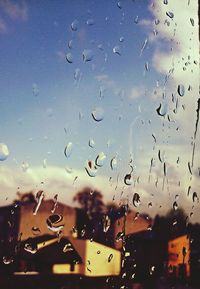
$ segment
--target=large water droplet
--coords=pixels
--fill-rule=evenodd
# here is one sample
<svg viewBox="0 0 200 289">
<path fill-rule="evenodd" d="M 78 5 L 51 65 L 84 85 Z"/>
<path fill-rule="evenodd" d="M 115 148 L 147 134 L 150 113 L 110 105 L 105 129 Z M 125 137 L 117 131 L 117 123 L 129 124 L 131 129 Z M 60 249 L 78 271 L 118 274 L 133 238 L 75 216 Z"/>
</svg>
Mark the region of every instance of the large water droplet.
<svg viewBox="0 0 200 289">
<path fill-rule="evenodd" d="M 126 174 L 124 178 L 124 183 L 127 185 L 132 185 L 133 181 L 133 177 L 132 174 Z"/>
<path fill-rule="evenodd" d="M 138 193 L 134 193 L 133 197 L 133 201 L 132 201 L 134 206 L 137 207 L 140 205 L 140 197 Z"/>
<path fill-rule="evenodd" d="M 104 110 L 100 107 L 98 107 L 94 109 L 91 114 L 92 114 L 93 119 L 98 122 L 102 121 L 104 117 Z"/>
<path fill-rule="evenodd" d="M 53 214 L 55 215 L 50 215 L 46 221 L 49 231 L 50 230 L 56 233 L 59 233 L 64 227 L 64 225 L 63 224 L 59 224 L 63 221 L 63 216 L 61 215 Z"/>
<path fill-rule="evenodd" d="M 78 29 L 78 24 L 79 24 L 78 20 L 74 20 L 71 24 L 71 28 L 73 31 L 77 31 Z"/>
<path fill-rule="evenodd" d="M 14 261 L 13 257 L 9 256 L 4 256 L 3 259 L 3 263 L 6 265 L 8 265 L 14 262 Z"/>
<path fill-rule="evenodd" d="M 95 177 L 97 173 L 97 169 L 93 161 L 90 160 L 86 162 L 85 171 L 86 169 L 87 174 L 91 177 Z"/>
<path fill-rule="evenodd" d="M 119 46 L 115 46 L 113 49 L 113 53 L 117 54 L 121 56 L 121 48 Z"/>
<path fill-rule="evenodd" d="M 101 153 L 100 152 L 96 158 L 95 163 L 95 164 L 100 167 L 104 165 L 106 159 L 106 155 L 102 152 Z"/>
<path fill-rule="evenodd" d="M 2 161 L 6 160 L 9 155 L 9 151 L 7 145 L 3 143 L 0 143 L 0 161 Z"/>
<path fill-rule="evenodd" d="M 156 110 L 156 111 L 159 116 L 163 116 L 164 117 L 166 115 L 167 111 L 167 103 L 161 104 L 161 102 L 159 106 Z"/>
<path fill-rule="evenodd" d="M 26 243 L 24 246 L 24 250 L 32 254 L 35 254 L 37 251 L 37 245 L 33 243 Z"/>
<path fill-rule="evenodd" d="M 112 170 L 115 170 L 117 167 L 117 158 L 115 157 L 114 156 L 111 160 L 110 165 Z"/>
<path fill-rule="evenodd" d="M 71 155 L 73 146 L 72 142 L 69 142 L 66 146 L 64 150 L 64 153 L 67 159 L 70 155 Z"/>
<path fill-rule="evenodd" d="M 92 61 L 94 54 L 93 56 L 93 51 L 89 49 L 85 49 L 84 51 L 83 49 L 82 57 L 83 55 L 83 60 L 85 63 L 91 61 Z"/>
<path fill-rule="evenodd" d="M 71 54 L 70 52 L 66 54 L 66 58 L 67 62 L 71 64 L 72 62 L 73 64 L 73 59 L 72 52 Z"/>
<path fill-rule="evenodd" d="M 177 92 L 178 90 L 178 93 L 181 97 L 184 96 L 185 92 L 185 89 L 183 84 L 179 84 L 178 87 Z"/>
</svg>

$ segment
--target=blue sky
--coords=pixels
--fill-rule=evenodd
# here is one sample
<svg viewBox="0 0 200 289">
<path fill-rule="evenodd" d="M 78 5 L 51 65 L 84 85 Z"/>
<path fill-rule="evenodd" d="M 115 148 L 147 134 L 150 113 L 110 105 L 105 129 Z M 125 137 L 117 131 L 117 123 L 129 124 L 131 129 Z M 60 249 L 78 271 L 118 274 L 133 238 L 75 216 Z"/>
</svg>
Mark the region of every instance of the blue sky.
<svg viewBox="0 0 200 289">
<path fill-rule="evenodd" d="M 113 177 L 113 186 L 116 185 L 118 173 L 120 176 L 119 194 L 125 189 L 126 199 L 136 188 L 144 197 L 144 205 L 147 203 L 154 190 L 162 196 L 156 202 L 157 209 L 164 200 L 170 208 L 174 193 L 186 191 L 191 181 L 195 191 L 199 182 L 198 178 L 189 179 L 187 164 L 191 157 L 191 143 L 196 117 L 195 112 L 188 123 L 187 119 L 196 108 L 197 95 L 190 101 L 192 92 L 181 98 L 177 95 L 177 84 L 182 83 L 192 83 L 193 91 L 198 91 L 198 79 L 195 65 L 193 61 L 198 58 L 197 40 L 198 26 L 192 26 L 189 20 L 192 16 L 197 21 L 196 1 L 192 1 L 189 7 L 185 0 L 181 16 L 178 0 L 165 6 L 161 1 L 155 1 L 154 5 L 149 1 L 22 1 L 1 0 L 0 5 L 0 65 L 1 69 L 0 82 L 1 91 L 0 96 L 1 113 L 0 118 L 0 142 L 7 144 L 10 154 L 6 161 L 0 163 L 2 181 L 1 192 L 8 191 L 11 197 L 18 186 L 23 191 L 32 188 L 36 191 L 44 176 L 48 180 L 46 190 L 51 190 L 50 182 L 61 183 L 59 190 L 65 186 L 73 192 L 88 184 L 98 187 L 103 191 L 110 193 L 104 196 L 111 201 L 113 194 L 109 181 Z M 148 184 L 150 160 L 154 157 L 156 161 L 160 149 L 168 166 L 168 172 L 171 183 L 171 197 L 167 198 L 167 187 L 162 191 L 162 179 L 163 163 L 157 162 L 153 171 L 152 183 Z M 102 150 L 107 156 L 107 161 L 104 167 L 100 169 L 92 184 L 84 169 L 86 160 L 94 160 Z M 123 176 L 130 171 L 130 151 L 133 155 L 135 180 L 140 177 L 142 181 L 135 187 L 124 188 Z M 79 178 L 76 186 L 72 188 L 62 171 L 69 166 Z M 104 119 L 100 122 L 95 122 L 91 114 L 96 107 L 104 109 Z M 167 113 L 165 117 L 159 117 L 155 110 L 160 104 L 167 105 Z M 73 143 L 72 155 L 67 159 L 64 154 L 64 148 L 69 142 Z M 109 164 L 112 157 L 117 156 L 119 165 L 117 171 L 112 171 Z M 179 63 L 190 54 L 192 60 L 185 71 Z M 93 56 L 91 61 L 83 62 L 83 50 L 90 50 Z M 175 104 L 171 100 L 172 92 L 180 103 L 178 113 L 173 112 Z M 96 145 L 93 149 L 87 145 L 90 138 L 94 139 Z M 21 168 L 23 162 L 28 163 L 29 169 L 24 173 Z M 181 152 L 183 161 L 178 168 L 176 161 Z M 65 56 L 70 52 L 73 62 L 68 64 Z M 197 175 L 199 160 L 198 157 L 194 167 L 194 175 Z M 174 18 L 170 19 L 166 14 L 167 10 L 174 12 Z M 181 188 L 175 181 L 184 175 Z M 9 183 L 7 174 L 13 174 L 13 182 Z M 160 187 L 155 188 L 154 183 L 160 177 Z M 71 24 L 77 20 L 77 29 L 72 30 Z M 157 141 L 155 145 L 152 133 L 156 135 Z M 48 163 L 46 168 L 42 168 L 44 160 Z M 190 40 L 191 36 L 193 40 L 192 55 Z M 74 74 L 78 70 L 78 79 L 74 79 Z M 184 194 L 182 205 L 187 201 Z M 171 118 L 173 122 L 168 122 L 167 115 Z M 145 70 L 145 64 L 149 66 L 149 71 Z M 170 74 L 170 70 L 175 66 L 175 70 Z M 187 106 L 185 112 L 181 105 Z M 119 53 L 113 53 L 114 47 Z M 56 174 L 62 174 L 56 180 Z M 159 25 L 154 23 L 159 18 Z M 167 75 L 168 82 L 164 83 Z M 200 148 L 196 144 L 196 151 Z M 63 194 L 60 199 L 65 200 Z M 186 20 L 181 19 L 184 15 Z M 145 40 L 146 44 L 142 51 Z"/>
</svg>

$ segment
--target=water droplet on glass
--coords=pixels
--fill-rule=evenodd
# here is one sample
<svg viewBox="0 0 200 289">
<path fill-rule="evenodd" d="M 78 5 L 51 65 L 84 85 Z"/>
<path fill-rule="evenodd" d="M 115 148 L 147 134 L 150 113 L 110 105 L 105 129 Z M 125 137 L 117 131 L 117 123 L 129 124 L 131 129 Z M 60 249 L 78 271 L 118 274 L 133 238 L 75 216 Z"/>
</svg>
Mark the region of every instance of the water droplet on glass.
<svg viewBox="0 0 200 289">
<path fill-rule="evenodd" d="M 70 252 L 74 250 L 72 247 L 71 243 L 67 243 L 67 245 L 66 243 L 63 249 L 64 254 L 65 253 Z"/>
<path fill-rule="evenodd" d="M 111 221 L 110 218 L 106 215 L 105 217 L 104 215 L 103 222 L 103 231 L 106 232 L 108 231 L 111 225 Z"/>
<path fill-rule="evenodd" d="M 77 82 L 79 82 L 81 78 L 81 72 L 79 68 L 76 68 L 74 72 L 74 80 Z"/>
<path fill-rule="evenodd" d="M 156 110 L 156 111 L 159 116 L 165 116 L 167 112 L 167 103 L 161 104 L 161 102 L 159 106 Z"/>
<path fill-rule="evenodd" d="M 122 9 L 122 2 L 120 0 L 117 4 L 118 8 Z"/>
<path fill-rule="evenodd" d="M 66 54 L 66 58 L 67 62 L 71 64 L 72 62 L 73 64 L 73 59 L 72 52 L 71 54 L 70 52 Z"/>
<path fill-rule="evenodd" d="M 173 209 L 176 210 L 178 209 L 178 205 L 176 201 L 173 203 Z"/>
<path fill-rule="evenodd" d="M 124 42 L 124 37 L 123 36 L 119 38 L 120 43 L 121 42 Z"/>
<path fill-rule="evenodd" d="M 100 152 L 96 158 L 95 163 L 95 164 L 100 167 L 104 165 L 106 159 L 106 155 L 102 152 L 101 153 Z"/>
<path fill-rule="evenodd" d="M 171 12 L 170 11 L 166 12 L 166 15 L 170 18 L 172 19 L 174 16 L 175 15 Z"/>
<path fill-rule="evenodd" d="M 185 92 L 185 90 L 184 85 L 180 84 L 178 86 L 178 90 L 177 88 L 178 93 L 181 97 L 184 96 Z"/>
<path fill-rule="evenodd" d="M 87 25 L 90 26 L 94 25 L 95 23 L 94 19 L 90 18 L 92 19 L 88 19 L 86 22 Z"/>
<path fill-rule="evenodd" d="M 150 203 L 149 201 L 148 206 L 148 208 L 151 208 L 153 206 L 151 201 Z"/>
<path fill-rule="evenodd" d="M 50 215 L 46 221 L 49 231 L 50 229 L 52 232 L 59 233 L 64 227 L 64 225 L 59 223 L 63 221 L 63 216 L 61 215 L 53 214 L 55 215 Z"/>
<path fill-rule="evenodd" d="M 41 232 L 39 228 L 34 226 L 33 225 L 32 230 L 33 235 L 39 235 Z"/>
<path fill-rule="evenodd" d="M 113 254 L 110 254 L 108 258 L 108 262 L 112 262 L 111 261 L 113 258 Z"/>
<path fill-rule="evenodd" d="M 167 5 L 168 4 L 168 0 L 164 0 L 164 4 Z"/>
<path fill-rule="evenodd" d="M 78 23 L 79 25 L 78 20 L 74 20 L 71 24 L 71 27 L 72 31 L 77 31 L 78 29 Z"/>
<path fill-rule="evenodd" d="M 3 259 L 3 263 L 6 265 L 8 265 L 14 262 L 14 261 L 13 257 L 9 256 L 4 256 Z"/>
<path fill-rule="evenodd" d="M 115 46 L 113 49 L 113 53 L 117 54 L 117 55 L 121 56 L 121 48 L 119 46 Z"/>
<path fill-rule="evenodd" d="M 92 148 L 96 147 L 95 146 L 95 141 L 93 139 L 89 139 L 88 145 Z"/>
<path fill-rule="evenodd" d="M 91 61 L 92 61 L 94 54 L 93 56 L 93 51 L 89 49 L 85 49 L 84 51 L 83 49 L 82 57 L 83 55 L 83 60 L 85 63 Z"/>
<path fill-rule="evenodd" d="M 91 177 L 95 177 L 97 173 L 97 169 L 93 161 L 90 160 L 86 162 L 85 171 L 86 169 L 87 174 Z"/>
<path fill-rule="evenodd" d="M 134 20 L 135 23 L 138 24 L 139 18 L 137 15 Z"/>
<path fill-rule="evenodd" d="M 196 192 L 193 192 L 193 194 L 192 198 L 193 202 L 197 202 L 195 201 L 199 202 L 199 199 Z"/>
<path fill-rule="evenodd" d="M 54 197 L 54 202 L 53 207 L 51 211 L 52 214 L 54 214 L 56 209 L 58 205 L 58 195 L 57 193 Z"/>
<path fill-rule="evenodd" d="M 36 215 L 41 204 L 43 199 L 44 199 L 45 194 L 43 194 L 45 193 L 41 190 L 37 192 L 36 197 L 36 201 L 37 203 L 33 210 L 33 215 Z"/>
<path fill-rule="evenodd" d="M 69 40 L 68 44 L 68 48 L 71 49 L 72 49 L 73 44 L 73 40 Z"/>
<path fill-rule="evenodd" d="M 45 158 L 43 161 L 43 168 L 46 168 L 47 166 L 47 160 Z"/>
<path fill-rule="evenodd" d="M 159 19 L 155 19 L 155 25 L 157 25 L 161 22 L 160 21 Z"/>
<path fill-rule="evenodd" d="M 3 143 L 0 143 L 0 161 L 2 161 L 6 160 L 9 155 L 9 151 L 7 145 Z"/>
<path fill-rule="evenodd" d="M 98 122 L 102 121 L 104 117 L 104 110 L 100 107 L 98 107 L 94 109 L 91 114 L 92 114 L 93 119 Z"/>
<path fill-rule="evenodd" d="M 127 185 L 132 185 L 133 181 L 133 177 L 132 174 L 126 174 L 124 178 L 124 183 Z"/>
<path fill-rule="evenodd" d="M 143 44 L 140 52 L 140 56 L 141 56 L 148 43 L 148 39 L 145 39 L 144 43 Z"/>
<path fill-rule="evenodd" d="M 24 250 L 32 254 L 35 254 L 37 251 L 37 245 L 35 244 L 30 243 L 26 243 L 24 246 Z"/>
<path fill-rule="evenodd" d="M 110 165 L 112 170 L 115 170 L 117 167 L 117 158 L 115 157 L 114 156 L 111 160 Z"/>
<path fill-rule="evenodd" d="M 124 232 L 118 232 L 116 236 L 115 240 L 118 241 L 122 240 L 124 238 L 125 234 Z"/>
<path fill-rule="evenodd" d="M 64 150 L 64 153 L 67 159 L 70 155 L 71 155 L 73 146 L 72 142 L 69 142 L 66 146 Z"/>
<path fill-rule="evenodd" d="M 191 21 L 192 26 L 194 26 L 194 19 L 192 18 L 190 18 L 190 23 Z"/>
<path fill-rule="evenodd" d="M 133 198 L 133 200 L 132 201 L 134 206 L 137 207 L 140 205 L 140 197 L 138 193 L 134 193 Z"/>
</svg>

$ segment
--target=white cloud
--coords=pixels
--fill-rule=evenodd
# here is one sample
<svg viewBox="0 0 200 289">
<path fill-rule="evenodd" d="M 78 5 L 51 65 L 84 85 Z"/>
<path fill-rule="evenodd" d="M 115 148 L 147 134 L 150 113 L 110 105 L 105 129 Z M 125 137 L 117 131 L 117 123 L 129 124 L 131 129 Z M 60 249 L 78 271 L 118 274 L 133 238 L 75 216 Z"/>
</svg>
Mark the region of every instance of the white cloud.
<svg viewBox="0 0 200 289">
<path fill-rule="evenodd" d="M 139 86 L 137 87 L 133 87 L 130 92 L 129 94 L 129 98 L 133 100 L 138 98 L 143 97 L 146 95 L 146 91 L 144 86 Z"/>
</svg>

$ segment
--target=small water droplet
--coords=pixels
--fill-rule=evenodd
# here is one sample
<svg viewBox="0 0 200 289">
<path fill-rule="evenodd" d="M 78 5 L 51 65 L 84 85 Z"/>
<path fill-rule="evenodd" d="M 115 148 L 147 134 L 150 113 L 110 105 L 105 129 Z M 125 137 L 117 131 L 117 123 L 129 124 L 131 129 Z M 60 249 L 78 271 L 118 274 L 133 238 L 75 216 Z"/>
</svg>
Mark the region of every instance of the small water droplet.
<svg viewBox="0 0 200 289">
<path fill-rule="evenodd" d="M 117 158 L 115 157 L 114 156 L 111 160 L 110 165 L 112 170 L 115 170 L 117 167 Z"/>
<path fill-rule="evenodd" d="M 94 163 L 94 162 L 90 160 L 86 162 L 85 171 L 86 169 L 87 174 L 91 177 L 95 177 L 97 173 L 97 168 Z"/>
<path fill-rule="evenodd" d="M 96 158 L 95 163 L 98 167 L 99 167 L 103 166 L 105 162 L 106 158 L 106 156 L 102 151 L 101 154 L 100 152 Z"/>
<path fill-rule="evenodd" d="M 90 26 L 94 25 L 95 23 L 94 19 L 90 18 L 92 19 L 88 19 L 86 22 L 87 25 Z"/>
<path fill-rule="evenodd" d="M 133 177 L 132 174 L 126 174 L 124 178 L 124 183 L 127 185 L 132 185 L 133 181 Z"/>
<path fill-rule="evenodd" d="M 167 5 L 168 4 L 168 0 L 164 0 L 164 4 Z"/>
<path fill-rule="evenodd" d="M 139 207 L 140 203 L 140 197 L 138 193 L 134 193 L 133 197 L 133 201 L 132 201 L 134 206 L 137 207 Z"/>
<path fill-rule="evenodd" d="M 72 247 L 71 243 L 69 243 L 65 244 L 65 246 L 63 248 L 63 252 L 65 253 L 70 252 L 74 250 Z"/>
<path fill-rule="evenodd" d="M 8 158 L 9 154 L 9 151 L 7 145 L 3 143 L 0 143 L 0 161 L 4 161 Z"/>
<path fill-rule="evenodd" d="M 39 94 L 39 89 L 37 84 L 35 82 L 32 86 L 33 95 L 36 96 Z"/>
<path fill-rule="evenodd" d="M 33 215 L 36 215 L 41 204 L 43 199 L 44 199 L 45 194 L 43 194 L 45 193 L 41 190 L 37 192 L 36 197 L 36 201 L 37 203 L 33 210 Z"/>
<path fill-rule="evenodd" d="M 117 55 L 121 56 L 121 48 L 119 46 L 115 46 L 113 49 L 113 53 L 117 54 Z"/>
<path fill-rule="evenodd" d="M 81 78 L 81 72 L 79 68 L 76 68 L 74 72 L 74 80 L 77 82 L 79 82 Z"/>
<path fill-rule="evenodd" d="M 100 107 L 98 107 L 94 109 L 91 114 L 92 114 L 93 119 L 98 122 L 102 121 L 104 117 L 104 110 Z"/>
<path fill-rule="evenodd" d="M 157 25 L 161 22 L 160 21 L 159 19 L 155 19 L 155 25 Z"/>
<path fill-rule="evenodd" d="M 86 50 L 83 50 L 82 54 L 84 64 L 85 63 L 93 60 L 94 54 L 93 56 L 93 51 L 89 49 L 85 49 Z"/>
<path fill-rule="evenodd" d="M 146 38 L 143 44 L 140 52 L 140 56 L 141 56 L 144 50 L 147 46 L 148 42 L 148 38 L 147 40 Z"/>
<path fill-rule="evenodd" d="M 71 64 L 72 62 L 73 64 L 73 59 L 72 52 L 71 54 L 70 52 L 66 54 L 66 58 L 67 62 Z"/>
<path fill-rule="evenodd" d="M 73 40 L 69 40 L 68 44 L 68 48 L 71 49 L 72 49 L 73 45 Z"/>
<path fill-rule="evenodd" d="M 195 201 L 199 202 L 199 200 L 198 196 L 196 192 L 193 192 L 193 194 L 192 198 L 193 202 L 197 202 Z"/>
<path fill-rule="evenodd" d="M 170 18 L 173 19 L 174 15 L 172 12 L 168 11 L 167 13 L 166 11 L 166 15 Z"/>
<path fill-rule="evenodd" d="M 173 203 L 173 209 L 176 210 L 178 209 L 178 205 L 176 201 Z"/>
<path fill-rule="evenodd" d="M 92 148 L 96 147 L 95 146 L 95 141 L 93 139 L 89 139 L 88 145 Z"/>
<path fill-rule="evenodd" d="M 106 233 L 109 229 L 111 225 L 111 221 L 109 217 L 107 216 L 109 215 L 107 215 L 103 217 L 103 231 Z"/>
<path fill-rule="evenodd" d="M 136 16 L 134 20 L 134 21 L 137 25 L 139 21 L 139 16 Z"/>
<path fill-rule="evenodd" d="M 179 84 L 178 87 L 177 92 L 178 90 L 178 93 L 181 97 L 184 96 L 185 92 L 185 89 L 183 84 Z"/>
<path fill-rule="evenodd" d="M 110 254 L 108 258 L 108 262 L 112 262 L 111 261 L 113 258 L 113 254 Z"/>
<path fill-rule="evenodd" d="M 46 168 L 47 166 L 47 160 L 45 158 L 43 161 L 43 168 Z"/>
<path fill-rule="evenodd" d="M 125 234 L 124 232 L 118 232 L 116 236 L 115 240 L 118 241 L 122 240 L 124 238 Z"/>
<path fill-rule="evenodd" d="M 122 9 L 122 2 L 120 0 L 117 4 L 118 8 Z"/>
<path fill-rule="evenodd" d="M 28 170 L 29 166 L 28 162 L 23 162 L 21 166 L 21 167 L 24 173 L 25 172 Z"/>
<path fill-rule="evenodd" d="M 194 24 L 194 19 L 192 18 L 190 18 L 191 25 L 194 26 L 195 22 Z"/>
<path fill-rule="evenodd" d="M 120 42 L 124 42 L 124 37 L 122 35 L 119 39 Z"/>
<path fill-rule="evenodd" d="M 77 31 L 78 30 L 78 26 L 79 24 L 78 20 L 74 20 L 71 24 L 71 27 L 72 31 Z"/>
<path fill-rule="evenodd" d="M 69 142 L 66 146 L 64 150 L 64 155 L 65 153 L 66 158 L 70 157 L 70 154 L 71 156 L 73 146 L 72 142 Z"/>
<path fill-rule="evenodd" d="M 41 232 L 39 228 L 34 226 L 33 225 L 32 230 L 33 235 L 39 235 Z"/>
</svg>

